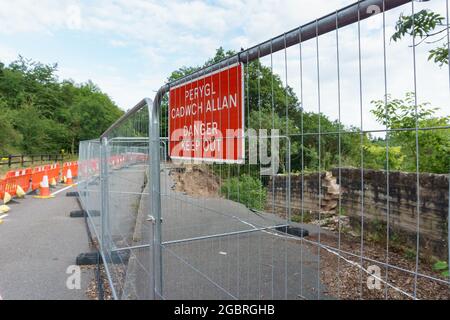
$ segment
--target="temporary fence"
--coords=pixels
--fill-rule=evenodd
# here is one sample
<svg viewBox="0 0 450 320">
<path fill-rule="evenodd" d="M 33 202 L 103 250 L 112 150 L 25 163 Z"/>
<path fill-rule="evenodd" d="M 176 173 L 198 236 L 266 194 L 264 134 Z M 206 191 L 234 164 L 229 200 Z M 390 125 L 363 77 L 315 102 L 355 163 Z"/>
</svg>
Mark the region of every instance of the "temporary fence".
<svg viewBox="0 0 450 320">
<path fill-rule="evenodd" d="M 108 129 L 99 139 L 80 143 L 80 196 L 84 209 L 88 212 L 90 228 L 96 236 L 113 297 L 119 299 L 393 299 L 448 298 L 449 280 L 444 271 L 448 266 L 448 171 L 437 174 L 424 173 L 423 166 L 439 152 L 426 147 L 433 133 L 447 146 L 450 129 L 448 122 L 419 122 L 424 107 L 419 101 L 443 102 L 444 118 L 448 115 L 450 69 L 445 65 L 424 76 L 429 67 L 427 52 L 415 43 L 389 46 L 389 32 L 393 30 L 400 15 L 412 15 L 412 31 L 419 9 L 431 8 L 445 17 L 443 33 L 449 34 L 448 0 L 419 3 L 406 0 L 365 0 L 356 3 L 262 43 L 161 87 L 154 100 L 144 99 Z M 191 120 L 210 122 L 212 128 L 189 128 L 190 119 L 178 124 L 175 120 L 193 97 L 202 98 L 206 110 L 207 98 L 200 95 L 208 89 L 222 97 L 228 97 L 232 92 L 242 96 L 242 112 L 232 122 L 223 111 L 230 106 L 211 107 L 212 119 L 203 119 L 192 112 Z M 191 147 L 216 142 L 223 145 L 240 140 L 244 150 L 237 161 L 229 161 L 240 151 L 225 159 L 210 158 L 206 161 L 182 161 L 186 151 L 192 159 Z M 229 126 L 242 117 L 246 133 L 241 135 L 215 137 L 205 144 L 206 131 Z M 232 68 L 242 68 L 242 91 L 230 75 Z M 396 171 L 408 155 L 414 159 L 408 173 Z M 405 123 L 392 127 L 391 117 L 401 113 Z M 412 92 L 403 103 L 389 97 L 406 92 Z M 173 136 L 171 126 L 182 127 L 182 138 Z M 186 146 L 181 155 L 174 153 L 173 146 L 179 144 Z M 444 83 L 439 91 L 430 89 L 430 83 Z M 174 105 L 185 107 L 182 111 L 169 112 Z M 401 136 L 407 142 L 399 149 L 398 144 Z M 376 117 L 384 119 L 381 126 L 376 124 Z M 369 108 L 374 105 L 380 108 L 371 113 Z M 190 132 L 201 131 L 199 138 Z"/>
</svg>

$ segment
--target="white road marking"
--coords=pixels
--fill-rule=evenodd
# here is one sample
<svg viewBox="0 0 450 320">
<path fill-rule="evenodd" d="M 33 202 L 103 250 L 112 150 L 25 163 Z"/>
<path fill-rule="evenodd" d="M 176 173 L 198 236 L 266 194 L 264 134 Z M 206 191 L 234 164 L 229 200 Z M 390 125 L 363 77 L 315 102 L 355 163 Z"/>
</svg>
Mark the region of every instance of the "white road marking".
<svg viewBox="0 0 450 320">
<path fill-rule="evenodd" d="M 5 215 L 1 215 L 0 218 L 1 219 L 5 218 L 9 216 L 8 214 L 3 214 Z"/>
<path fill-rule="evenodd" d="M 69 189 L 77 185 L 78 183 L 73 184 L 75 185 L 71 185 L 57 191 L 51 194 L 53 196 L 58 194 L 59 193 Z"/>
</svg>

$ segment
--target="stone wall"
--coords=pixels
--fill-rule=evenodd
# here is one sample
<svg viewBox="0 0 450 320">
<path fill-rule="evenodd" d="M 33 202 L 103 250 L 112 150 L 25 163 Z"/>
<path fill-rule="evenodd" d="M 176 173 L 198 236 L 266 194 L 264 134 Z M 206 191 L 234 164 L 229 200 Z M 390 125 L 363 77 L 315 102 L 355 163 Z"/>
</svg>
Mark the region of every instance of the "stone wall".
<svg viewBox="0 0 450 320">
<path fill-rule="evenodd" d="M 330 172 L 321 174 L 322 196 L 321 213 L 337 214 L 339 188 L 341 192 L 341 214 L 349 217 L 352 225 L 357 229 L 360 225 L 362 211 L 364 215 L 364 230 L 369 231 L 373 228 L 380 229 L 380 225 L 386 227 L 388 207 L 389 207 L 389 219 L 391 235 L 399 236 L 413 249 L 416 245 L 417 219 L 420 226 L 420 253 L 446 258 L 448 254 L 447 247 L 449 188 L 448 175 L 432 174 L 423 173 L 419 175 L 420 194 L 419 201 L 419 220 L 417 214 L 418 210 L 417 203 L 416 173 L 389 172 L 389 197 L 387 186 L 387 175 L 385 171 L 377 170 L 364 170 L 363 175 L 364 188 L 361 192 L 361 169 L 341 168 L 341 182 L 336 178 L 340 175 L 338 169 L 334 169 Z M 319 174 L 304 174 L 304 185 L 302 189 L 301 176 L 291 177 L 291 205 L 293 214 L 299 213 L 302 205 L 302 191 L 304 200 L 303 205 L 306 212 L 318 212 L 319 206 Z M 272 193 L 270 181 L 267 208 L 272 208 L 273 198 L 278 212 L 283 212 L 286 202 L 286 177 L 278 176 L 274 178 L 275 189 Z"/>
<path fill-rule="evenodd" d="M 319 173 L 305 174 L 303 177 L 299 175 L 291 176 L 291 214 L 301 214 L 302 210 L 307 213 L 313 213 L 315 214 L 319 212 L 319 204 L 321 208 L 320 213 L 333 213 L 338 203 L 339 187 L 336 183 L 336 179 L 332 176 L 330 172 L 325 172 L 320 174 L 320 183 L 321 193 L 319 193 Z M 287 202 L 286 193 L 288 182 L 287 176 L 275 176 L 272 182 L 270 178 L 268 185 L 267 206 L 267 210 L 276 212 L 282 214 L 286 212 L 286 206 Z M 319 202 L 319 194 L 321 194 L 321 201 Z M 302 196 L 303 198 L 303 209 L 302 206 Z M 302 186 L 302 179 L 303 181 L 303 189 Z"/>
</svg>

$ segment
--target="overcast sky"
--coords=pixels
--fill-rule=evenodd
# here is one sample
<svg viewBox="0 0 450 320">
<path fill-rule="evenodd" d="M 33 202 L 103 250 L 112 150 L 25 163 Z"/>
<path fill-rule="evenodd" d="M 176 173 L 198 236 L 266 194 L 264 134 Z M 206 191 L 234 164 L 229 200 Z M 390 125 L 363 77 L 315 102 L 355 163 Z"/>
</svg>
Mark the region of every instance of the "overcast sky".
<svg viewBox="0 0 450 320">
<path fill-rule="evenodd" d="M 97 84 L 124 110 L 129 109 L 143 97 L 153 97 L 155 92 L 164 82 L 172 71 L 184 65 L 199 65 L 212 56 L 218 47 L 236 50 L 254 45 L 354 2 L 354 0 L 300 0 L 278 1 L 244 0 L 188 1 L 119 0 L 111 1 L 66 0 L 14 1 L 0 0 L 0 60 L 5 63 L 14 60 L 18 54 L 46 63 L 58 62 L 60 79 L 71 78 L 78 82 L 92 81 Z M 363 115 L 364 127 L 370 129 L 378 127 L 368 112 L 371 100 L 383 98 L 384 90 L 382 17 L 378 15 L 361 23 Z M 342 121 L 347 124 L 360 125 L 359 74 L 357 24 L 340 31 Z M 420 101 L 429 101 L 441 108 L 441 114 L 450 114 L 449 75 L 448 67 L 440 68 L 426 59 L 430 45 L 417 48 L 417 71 L 418 97 Z M 392 43 L 387 39 L 388 92 L 397 97 L 403 96 L 405 92 L 413 90 L 413 60 L 410 39 L 397 43 Z M 331 33 L 319 39 L 321 99 L 321 110 L 334 119 L 337 113 L 336 33 Z M 304 102 L 306 110 L 318 110 L 315 41 L 309 41 L 303 44 L 304 90 Z M 300 96 L 299 57 L 299 47 L 288 48 L 288 82 Z M 411 3 L 386 14 L 388 35 L 392 34 L 395 21 L 401 12 L 411 13 Z M 432 0 L 426 3 L 415 3 L 416 10 L 430 8 L 445 16 L 446 0 Z M 284 80 L 284 51 L 274 55 L 274 69 Z M 262 63 L 270 64 L 269 56 Z"/>
</svg>

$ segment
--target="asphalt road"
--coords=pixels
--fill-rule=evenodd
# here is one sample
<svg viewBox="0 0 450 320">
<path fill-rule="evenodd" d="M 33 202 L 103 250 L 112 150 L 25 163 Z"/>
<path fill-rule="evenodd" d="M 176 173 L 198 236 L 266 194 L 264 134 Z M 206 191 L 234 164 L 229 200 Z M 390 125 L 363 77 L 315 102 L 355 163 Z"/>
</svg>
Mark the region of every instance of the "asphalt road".
<svg viewBox="0 0 450 320">
<path fill-rule="evenodd" d="M 269 213 L 255 213 L 239 203 L 219 198 L 204 198 L 192 197 L 173 190 L 173 182 L 167 169 L 161 171 L 162 195 L 163 237 L 162 255 L 162 277 L 163 281 L 162 298 L 167 299 L 300 299 L 317 299 L 319 290 L 321 299 L 331 299 L 322 283 L 318 279 L 318 256 L 298 240 L 293 240 L 273 230 L 266 230 L 240 234 L 233 233 L 278 225 L 286 222 L 277 216 Z M 110 264 L 115 279 L 119 299 L 154 299 L 152 292 L 153 281 L 152 248 L 130 250 L 130 261 L 126 264 Z M 152 226 L 146 219 L 149 212 L 148 189 L 146 189 L 140 203 L 130 245 L 145 245 L 150 243 L 153 235 Z M 306 226 L 312 234 L 317 231 L 314 226 Z M 120 210 L 131 212 L 125 204 Z M 222 236 L 207 238 L 211 235 L 227 234 Z M 203 239 L 191 240 L 198 237 L 207 237 Z M 122 278 L 116 274 L 122 274 Z"/>
<path fill-rule="evenodd" d="M 283 224 L 284 220 L 270 213 L 255 213 L 239 203 L 220 198 L 205 198 L 193 197 L 173 190 L 173 182 L 167 168 L 161 171 L 163 231 L 162 261 L 163 299 L 315 299 L 320 291 L 322 299 L 330 298 L 325 287 L 318 280 L 317 255 L 297 240 L 293 240 L 273 230 L 254 231 L 255 228 L 268 227 Z M 82 271 L 81 290 L 70 290 L 66 288 L 67 268 L 75 263 L 78 253 L 90 251 L 84 220 L 69 217 L 69 211 L 79 209 L 76 199 L 65 197 L 67 190 L 57 194 L 56 198 L 46 200 L 34 199 L 30 196 L 11 205 L 11 212 L 0 227 L 0 294 L 3 299 L 87 299 L 85 292 L 89 282 L 93 277 L 92 271 Z M 148 187 L 143 190 L 145 166 L 132 166 L 110 173 L 110 214 L 108 234 L 112 249 L 152 244 L 153 224 L 147 220 L 149 214 Z M 108 269 L 119 299 L 153 299 L 153 264 L 152 247 L 140 249 L 123 250 L 131 255 L 119 263 L 108 263 Z M 98 181 L 93 181 L 89 187 L 91 191 L 86 200 L 94 211 L 100 209 Z M 100 234 L 101 217 L 92 217 L 93 224 Z M 317 231 L 311 226 L 304 226 L 312 233 Z M 248 233 L 235 233 L 254 230 Z"/>
<path fill-rule="evenodd" d="M 66 197 L 66 191 L 75 191 L 71 189 L 58 193 L 54 199 L 35 199 L 29 195 L 24 199 L 17 200 L 16 203 L 8 204 L 11 209 L 8 216 L 0 226 L 0 294 L 3 299 L 11 299 L 78 300 L 87 299 L 85 292 L 89 282 L 93 277 L 93 272 L 89 270 L 81 270 L 81 289 L 69 290 L 66 285 L 66 281 L 71 274 L 66 273 L 68 267 L 75 264 L 76 256 L 81 252 L 90 252 L 84 219 L 69 218 L 69 213 L 73 210 L 79 210 L 78 204 L 75 198 Z M 59 186 L 54 192 L 63 188 Z"/>
</svg>

